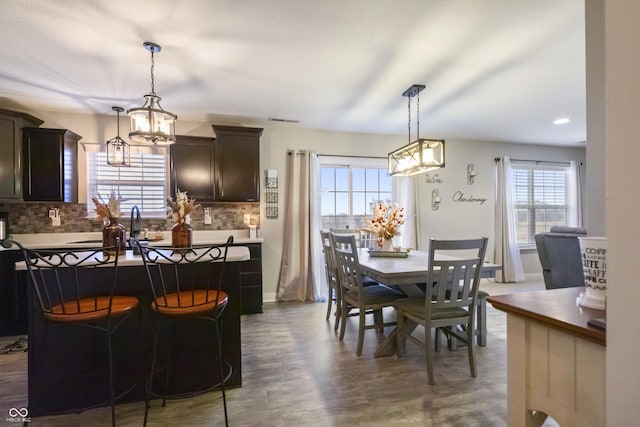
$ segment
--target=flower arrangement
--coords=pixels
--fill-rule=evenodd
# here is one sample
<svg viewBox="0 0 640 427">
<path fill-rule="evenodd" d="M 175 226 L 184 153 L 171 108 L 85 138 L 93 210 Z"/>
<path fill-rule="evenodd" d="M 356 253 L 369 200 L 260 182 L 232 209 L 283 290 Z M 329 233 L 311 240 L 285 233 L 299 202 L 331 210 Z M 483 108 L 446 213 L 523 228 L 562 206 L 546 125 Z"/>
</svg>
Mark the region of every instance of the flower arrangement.
<svg viewBox="0 0 640 427">
<path fill-rule="evenodd" d="M 112 190 L 106 203 L 99 192 L 95 197 L 92 197 L 92 201 L 94 202 L 95 206 L 94 212 L 96 212 L 96 218 L 101 221 L 105 221 L 114 218 L 119 218 L 121 215 L 120 206 L 122 199 L 120 195 L 115 193 L 116 192 Z"/>
<path fill-rule="evenodd" d="M 189 199 L 186 191 L 182 192 L 179 189 L 176 194 L 176 198 L 175 202 L 171 197 L 167 197 L 168 214 L 172 219 L 173 222 L 190 222 L 190 213 L 200 206 L 195 203 L 196 199 Z"/>
<path fill-rule="evenodd" d="M 391 240 L 394 236 L 399 235 L 399 226 L 405 223 L 404 214 L 404 208 L 399 206 L 396 202 L 393 206 L 383 202 L 375 202 L 374 207 L 373 218 L 367 220 L 368 227 L 361 229 L 364 231 L 372 233 L 376 238 L 377 245 L 382 248 L 384 240 Z"/>
</svg>

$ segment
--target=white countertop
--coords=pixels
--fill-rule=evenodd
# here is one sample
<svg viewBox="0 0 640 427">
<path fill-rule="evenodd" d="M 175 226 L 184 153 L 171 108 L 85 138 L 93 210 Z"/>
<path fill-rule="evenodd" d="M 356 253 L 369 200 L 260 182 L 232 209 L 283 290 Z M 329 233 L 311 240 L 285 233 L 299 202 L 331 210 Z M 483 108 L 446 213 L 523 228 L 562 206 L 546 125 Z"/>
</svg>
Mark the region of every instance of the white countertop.
<svg viewBox="0 0 640 427">
<path fill-rule="evenodd" d="M 102 232 L 83 232 L 81 233 L 45 233 L 23 234 L 13 234 L 9 237 L 19 242 L 24 246 L 31 249 L 75 248 L 94 247 L 101 246 Z M 263 238 L 249 239 L 249 230 L 197 230 L 193 232 L 193 244 L 213 244 L 224 243 L 231 234 L 234 238 L 234 244 L 259 243 L 265 242 Z M 160 245 L 167 246 L 171 244 L 171 231 L 156 232 L 150 231 L 148 235 L 149 239 L 155 239 L 162 237 L 163 240 L 154 240 L 149 242 L 150 246 Z M 0 250 L 7 250 L 4 248 L 0 245 Z M 96 242 L 86 242 L 92 240 Z"/>
<path fill-rule="evenodd" d="M 233 246 L 228 248 L 227 257 L 227 262 L 232 262 L 245 261 L 250 259 L 250 253 L 249 248 L 242 246 Z M 118 267 L 135 266 L 143 265 L 142 256 L 133 254 L 133 250 L 126 250 L 125 255 L 120 255 L 118 261 Z M 15 263 L 16 270 L 26 270 L 26 265 L 24 261 Z M 96 259 L 101 259 L 100 255 L 96 255 Z"/>
</svg>

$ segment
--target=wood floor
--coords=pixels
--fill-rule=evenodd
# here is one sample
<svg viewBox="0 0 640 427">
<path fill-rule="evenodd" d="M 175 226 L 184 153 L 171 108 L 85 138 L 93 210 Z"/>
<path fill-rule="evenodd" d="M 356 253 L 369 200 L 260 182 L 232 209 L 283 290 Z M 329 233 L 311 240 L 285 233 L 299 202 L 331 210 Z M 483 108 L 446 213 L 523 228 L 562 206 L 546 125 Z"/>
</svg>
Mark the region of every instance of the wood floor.
<svg viewBox="0 0 640 427">
<path fill-rule="evenodd" d="M 505 315 L 488 306 L 488 346 L 477 348 L 478 378 L 470 377 L 466 348 L 461 347 L 456 351 L 442 350 L 435 355 L 435 386 L 428 385 L 423 352 L 411 343 L 407 343 L 407 354 L 401 360 L 395 357 L 373 358 L 374 351 L 383 338 L 372 330 L 366 332 L 363 355 L 355 357 L 357 318 L 350 319 L 344 341 L 339 343 L 331 323 L 324 321 L 326 303 L 305 304 L 297 303 L 266 303 L 263 314 L 242 316 L 243 387 L 227 391 L 227 399 L 231 426 L 489 426 L 506 426 L 506 356 Z M 151 403 L 149 426 L 224 426 L 220 392 L 212 392 L 195 398 L 168 402 L 164 409 L 158 400 Z M 0 422 L 7 415 L 10 408 L 27 406 L 27 353 L 17 352 L 0 356 Z M 110 425 L 110 411 L 104 407 L 75 414 L 33 418 L 29 425 L 58 427 Z M 142 426 L 143 403 L 118 405 L 117 410 L 118 426 Z M 542 289 L 541 281 L 512 285 L 495 284 L 484 279 L 482 288 L 495 295 L 524 290 Z M 393 310 L 388 310 L 384 317 L 393 318 Z M 7 343 L 8 338 L 2 338 L 0 348 Z"/>
</svg>

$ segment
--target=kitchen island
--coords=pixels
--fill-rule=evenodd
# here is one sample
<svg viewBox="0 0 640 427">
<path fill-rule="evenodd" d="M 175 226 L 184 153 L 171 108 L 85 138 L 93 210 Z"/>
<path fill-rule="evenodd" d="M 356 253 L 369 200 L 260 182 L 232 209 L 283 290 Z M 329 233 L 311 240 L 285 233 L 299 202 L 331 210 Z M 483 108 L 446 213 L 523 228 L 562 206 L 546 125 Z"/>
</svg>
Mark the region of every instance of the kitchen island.
<svg viewBox="0 0 640 427">
<path fill-rule="evenodd" d="M 605 366 L 606 334 L 603 330 L 590 326 L 589 321 L 605 317 L 606 312 L 577 305 L 576 298 L 586 289 L 582 287 L 574 287 L 540 291 L 486 297 L 496 309 L 507 312 L 507 360 L 508 426 L 540 426 L 549 415 L 560 425 L 589 426 L 605 426 Z"/>
<path fill-rule="evenodd" d="M 29 355 L 28 353 L 28 405 L 30 415 L 37 416 L 74 411 L 79 408 L 84 408 L 102 400 L 108 383 L 103 338 L 87 328 L 71 328 L 46 322 L 30 288 L 27 294 Z M 154 324 L 150 307 L 152 297 L 141 258 L 128 250 L 119 263 L 117 293 L 135 296 L 140 300 L 140 311 L 122 324 L 113 340 L 116 389 L 125 389 L 132 384 L 136 384 L 134 389 L 123 401 L 144 401 L 144 384 L 148 376 Z M 228 263 L 225 268 L 223 290 L 229 294 L 229 303 L 224 313 L 223 332 L 223 358 L 232 365 L 233 373 L 226 384 L 231 387 L 242 385 L 240 322 L 240 267 L 244 261 L 249 259 L 249 248 L 242 246 L 229 247 Z M 176 326 L 175 332 L 174 361 L 189 361 L 193 354 L 215 356 L 216 347 L 211 328 L 203 328 L 202 323 L 186 321 Z M 182 390 L 198 390 L 211 381 L 211 372 L 197 371 L 193 376 L 176 378 L 175 386 Z M 16 280 L 19 287 L 28 288 L 27 273 L 19 262 L 16 266 Z M 105 290 L 109 288 L 109 283 L 91 283 L 94 290 Z"/>
</svg>

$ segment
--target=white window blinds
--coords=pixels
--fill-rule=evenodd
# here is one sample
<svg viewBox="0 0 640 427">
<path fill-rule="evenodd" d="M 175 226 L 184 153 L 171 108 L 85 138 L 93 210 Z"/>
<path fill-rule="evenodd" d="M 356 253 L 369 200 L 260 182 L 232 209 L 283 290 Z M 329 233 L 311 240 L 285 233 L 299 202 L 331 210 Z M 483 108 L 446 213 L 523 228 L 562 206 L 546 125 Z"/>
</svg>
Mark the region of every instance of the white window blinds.
<svg viewBox="0 0 640 427">
<path fill-rule="evenodd" d="M 94 206 L 90 198 L 99 193 L 105 200 L 113 190 L 122 197 L 121 209 L 123 214 L 127 214 L 133 205 L 137 205 L 144 217 L 162 217 L 166 216 L 167 178 L 167 157 L 166 150 L 162 148 L 161 153 L 141 153 L 131 154 L 131 167 L 114 167 L 107 164 L 105 152 L 87 152 L 87 207 L 89 216 L 94 216 Z"/>
</svg>

